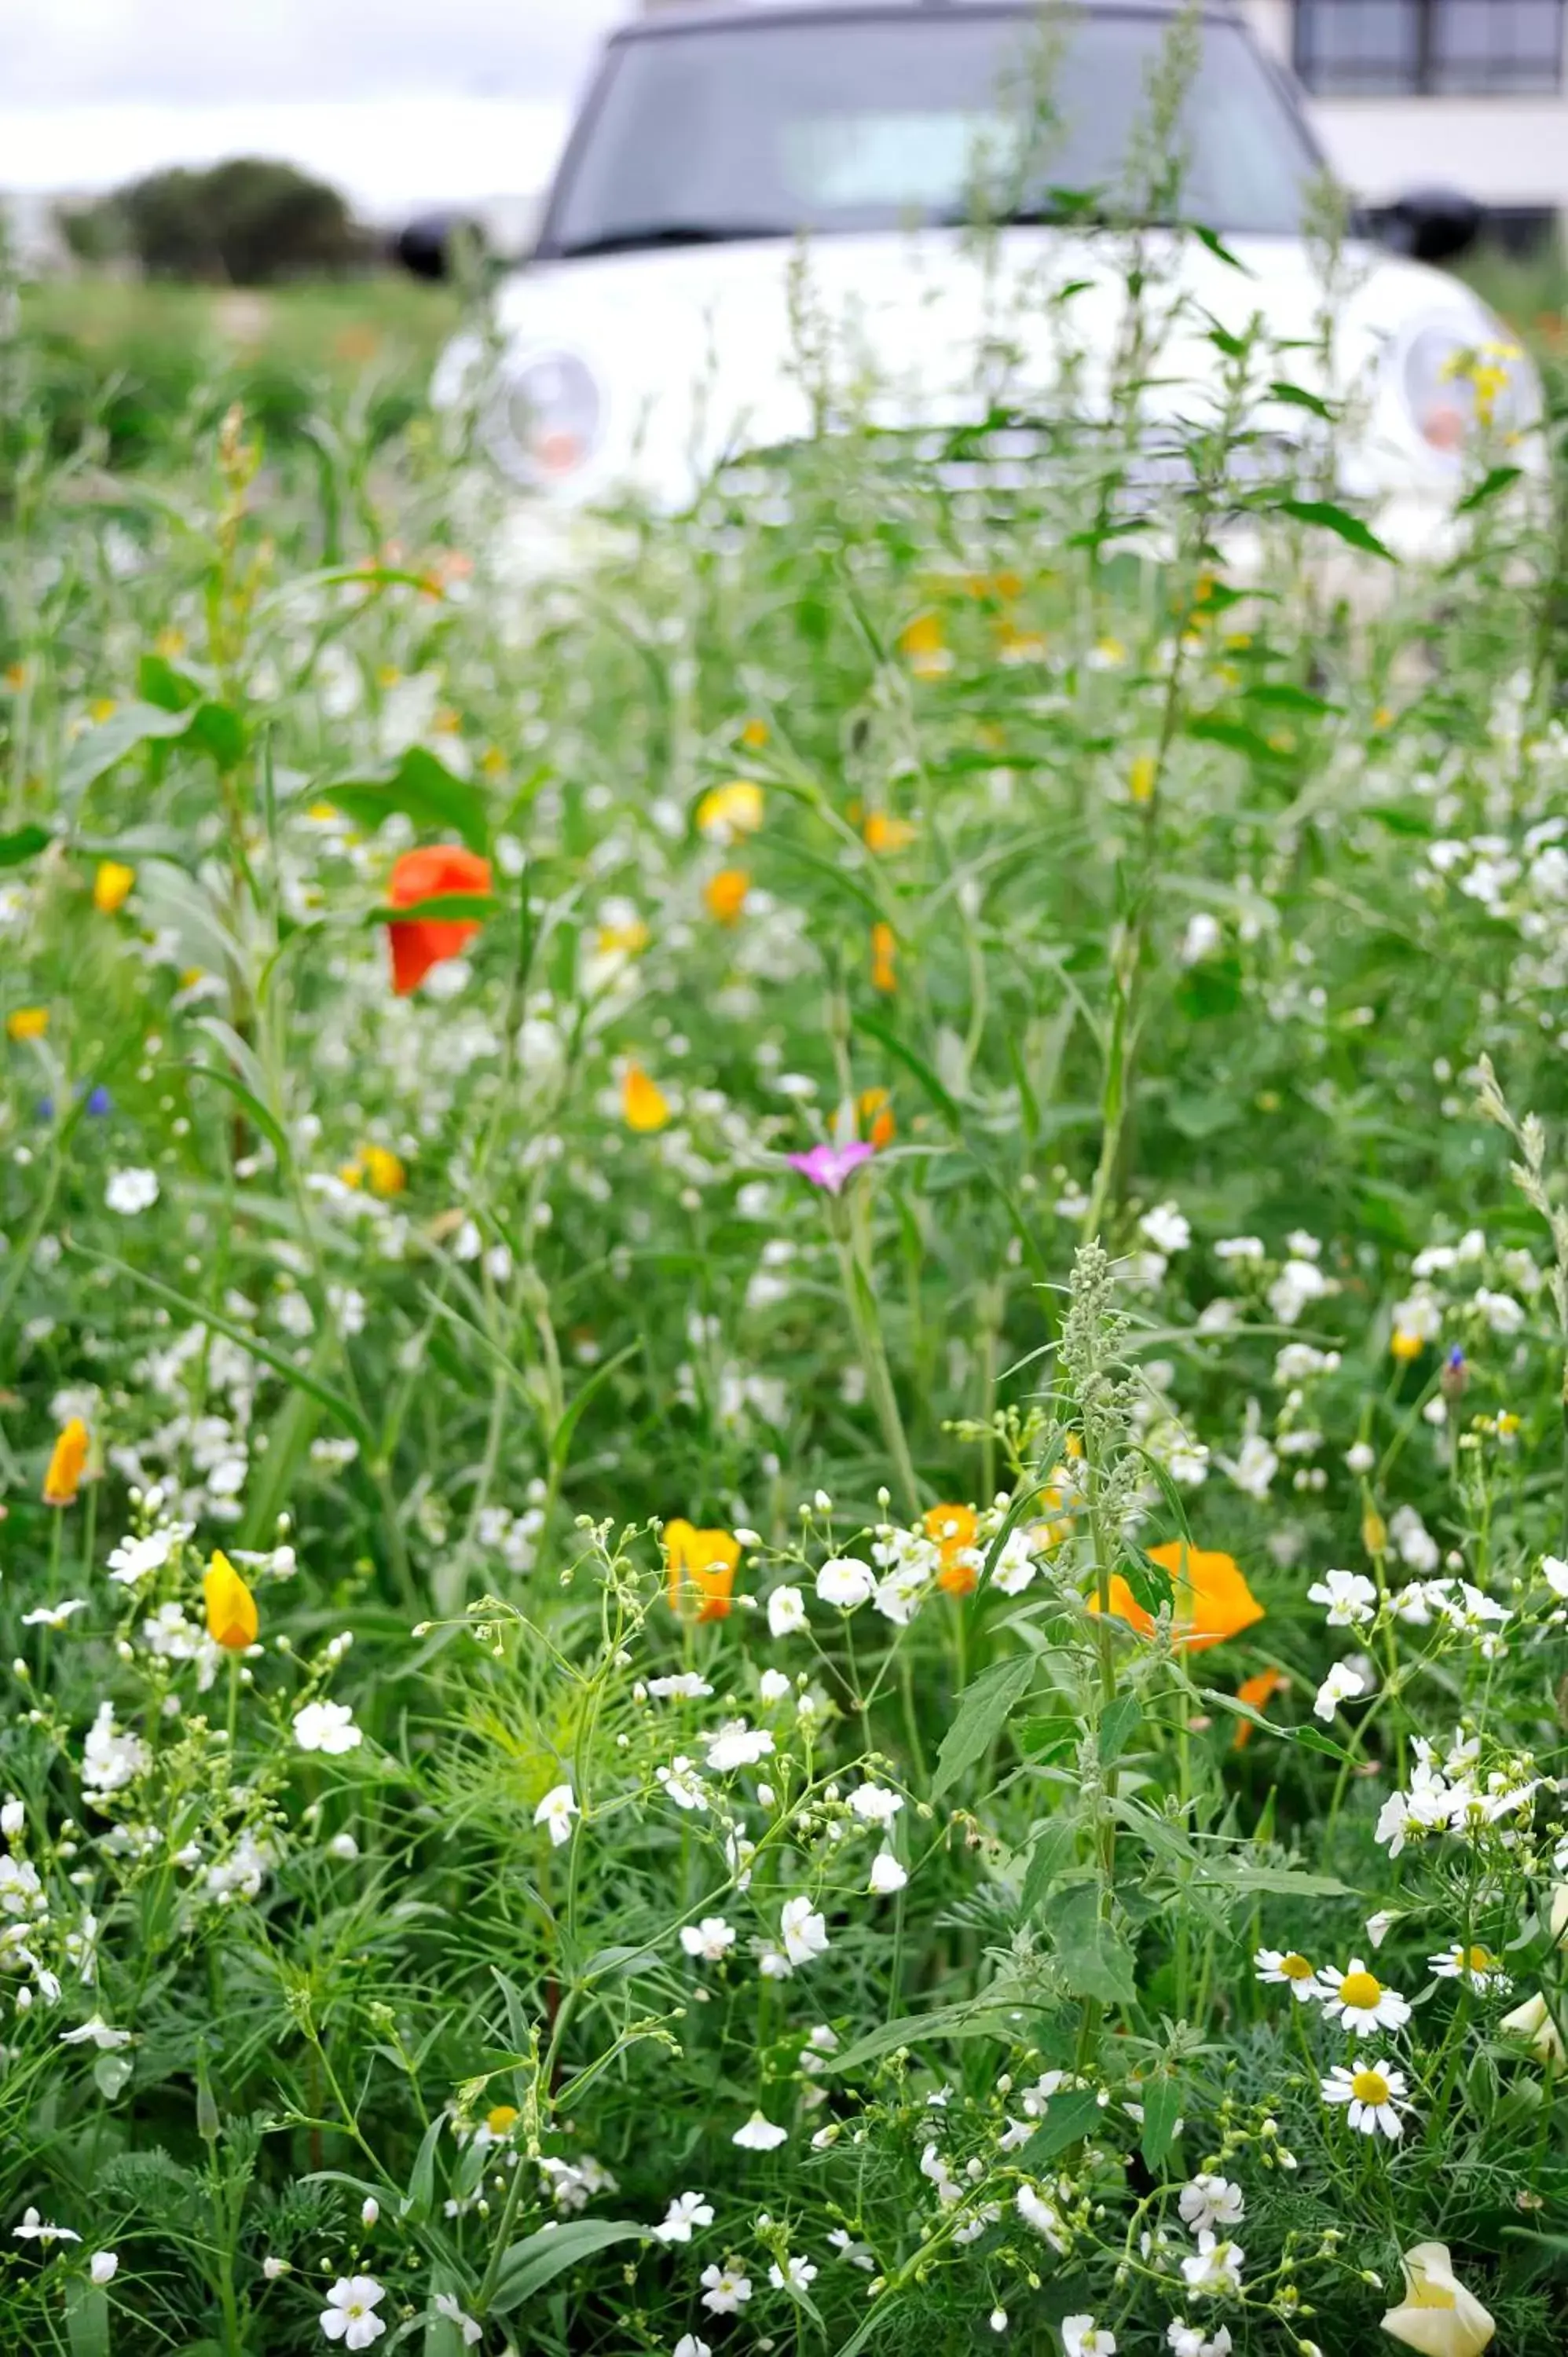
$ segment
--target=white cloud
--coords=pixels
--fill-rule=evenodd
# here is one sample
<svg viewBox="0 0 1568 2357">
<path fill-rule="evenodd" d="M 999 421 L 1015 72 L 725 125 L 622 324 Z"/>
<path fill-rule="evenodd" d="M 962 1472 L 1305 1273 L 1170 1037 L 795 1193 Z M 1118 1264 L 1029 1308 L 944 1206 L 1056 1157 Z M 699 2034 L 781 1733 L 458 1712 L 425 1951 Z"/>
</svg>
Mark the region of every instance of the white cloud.
<svg viewBox="0 0 1568 2357">
<path fill-rule="evenodd" d="M 14 10 L 0 0 L 5 65 L 0 115 L 0 187 L 12 191 L 97 191 L 168 164 L 198 165 L 244 153 L 283 156 L 332 179 L 371 217 L 393 218 L 421 203 L 460 203 L 538 193 L 548 179 L 605 32 L 630 12 L 630 0 L 55 0 Z"/>
</svg>

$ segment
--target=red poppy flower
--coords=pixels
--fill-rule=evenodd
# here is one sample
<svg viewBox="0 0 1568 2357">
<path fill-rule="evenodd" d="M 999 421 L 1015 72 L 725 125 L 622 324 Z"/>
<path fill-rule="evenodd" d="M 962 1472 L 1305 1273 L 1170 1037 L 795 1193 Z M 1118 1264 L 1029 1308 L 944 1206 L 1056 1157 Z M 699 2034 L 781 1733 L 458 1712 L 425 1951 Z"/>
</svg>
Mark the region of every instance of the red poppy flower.
<svg viewBox="0 0 1568 2357">
<path fill-rule="evenodd" d="M 459 845 L 426 845 L 402 855 L 393 866 L 387 894 L 391 906 L 403 908 L 446 896 L 489 894 L 492 881 L 490 862 Z M 478 919 L 441 918 L 393 922 L 388 926 L 394 994 L 411 995 L 435 965 L 459 955 L 480 928 Z"/>
</svg>

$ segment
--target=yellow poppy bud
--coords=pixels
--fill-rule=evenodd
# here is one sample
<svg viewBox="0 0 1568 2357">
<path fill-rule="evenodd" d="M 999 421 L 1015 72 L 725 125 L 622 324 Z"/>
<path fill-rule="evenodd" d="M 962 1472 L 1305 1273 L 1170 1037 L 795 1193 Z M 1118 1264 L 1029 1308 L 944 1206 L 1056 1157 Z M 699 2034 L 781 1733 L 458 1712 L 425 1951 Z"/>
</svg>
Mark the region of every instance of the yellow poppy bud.
<svg viewBox="0 0 1568 2357">
<path fill-rule="evenodd" d="M 875 811 L 866 815 L 862 834 L 867 847 L 874 853 L 894 853 L 908 846 L 916 838 L 917 829 L 913 823 L 881 811 Z"/>
<path fill-rule="evenodd" d="M 875 990 L 887 994 L 895 993 L 898 987 L 896 967 L 897 942 L 893 928 L 885 922 L 878 922 L 872 927 L 872 985 Z"/>
<path fill-rule="evenodd" d="M 755 716 L 746 721 L 741 732 L 740 741 L 746 749 L 754 751 L 763 749 L 769 740 L 769 731 L 767 722 Z"/>
<path fill-rule="evenodd" d="M 41 1494 L 44 1504 L 63 1508 L 75 1501 L 87 1462 L 91 1437 L 87 1426 L 81 1417 L 71 1417 L 59 1434 L 52 1448 Z"/>
<path fill-rule="evenodd" d="M 16 1009 L 7 1017 L 5 1027 L 8 1038 L 15 1042 L 36 1040 L 44 1037 L 49 1027 L 49 1009 L 42 1006 L 27 1006 Z"/>
<path fill-rule="evenodd" d="M 260 1622 L 255 1601 L 250 1589 L 221 1550 L 215 1550 L 203 1583 L 208 1631 L 212 1640 L 223 1649 L 235 1652 L 242 1652 L 256 1641 Z"/>
<path fill-rule="evenodd" d="M 696 811 L 697 830 L 707 839 L 723 845 L 733 842 L 756 832 L 763 823 L 765 803 L 762 788 L 752 780 L 737 780 L 712 789 L 702 797 Z"/>
<path fill-rule="evenodd" d="M 1386 1552 L 1388 1544 L 1388 1529 L 1383 1518 L 1375 1508 L 1369 1508 L 1363 1517 L 1361 1531 L 1363 1544 L 1368 1554 L 1378 1557 Z"/>
<path fill-rule="evenodd" d="M 95 874 L 92 894 L 94 909 L 101 914 L 113 914 L 121 909 L 134 886 L 136 870 L 130 866 L 113 860 L 100 862 Z"/>
<path fill-rule="evenodd" d="M 1130 790 L 1133 801 L 1141 805 L 1148 803 L 1153 798 L 1157 779 L 1157 765 L 1154 756 L 1144 753 L 1134 758 L 1130 773 Z"/>
<path fill-rule="evenodd" d="M 650 1133 L 662 1128 L 671 1116 L 669 1102 L 658 1085 L 635 1062 L 628 1065 L 622 1081 L 622 1111 L 627 1125 L 635 1132 Z"/>
<path fill-rule="evenodd" d="M 372 1192 L 379 1197 L 391 1198 L 403 1191 L 407 1183 L 406 1169 L 401 1159 L 392 1149 L 368 1143 L 360 1149 L 360 1164 L 370 1183 Z"/>
</svg>

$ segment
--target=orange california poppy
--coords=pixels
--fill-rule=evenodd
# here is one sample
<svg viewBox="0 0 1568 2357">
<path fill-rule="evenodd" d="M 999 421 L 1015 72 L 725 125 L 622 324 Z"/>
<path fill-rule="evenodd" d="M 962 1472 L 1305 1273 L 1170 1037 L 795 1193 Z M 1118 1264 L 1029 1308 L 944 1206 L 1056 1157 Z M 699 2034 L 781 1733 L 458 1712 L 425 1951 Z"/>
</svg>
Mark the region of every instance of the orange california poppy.
<svg viewBox="0 0 1568 2357">
<path fill-rule="evenodd" d="M 875 989 L 886 994 L 895 993 L 898 987 L 896 964 L 897 939 L 893 927 L 880 920 L 872 927 L 872 985 Z"/>
<path fill-rule="evenodd" d="M 695 1618 L 701 1622 L 726 1619 L 731 1609 L 730 1598 L 741 1548 L 736 1539 L 724 1529 L 697 1529 L 682 1517 L 666 1522 L 663 1534 L 667 1566 L 668 1598 L 671 1610 L 680 1611 L 682 1587 L 690 1586 L 699 1600 Z"/>
<path fill-rule="evenodd" d="M 922 1521 L 926 1534 L 939 1545 L 940 1563 L 936 1583 L 947 1593 L 961 1597 L 973 1593 L 978 1584 L 979 1566 L 973 1556 L 979 1520 L 973 1508 L 966 1504 L 942 1503 L 929 1509 Z"/>
<path fill-rule="evenodd" d="M 737 867 L 725 867 L 715 874 L 703 888 L 703 898 L 709 913 L 721 924 L 733 927 L 739 920 L 751 888 L 751 879 L 747 871 Z"/>
<path fill-rule="evenodd" d="M 1275 1693 L 1289 1688 L 1291 1682 L 1289 1676 L 1277 1665 L 1270 1665 L 1242 1681 L 1237 1690 L 1237 1699 L 1261 1712 L 1265 1711 L 1269 1701 Z M 1238 1719 L 1232 1747 L 1238 1750 L 1246 1747 L 1255 1730 L 1251 1721 Z"/>
<path fill-rule="evenodd" d="M 868 1140 L 875 1150 L 880 1151 L 892 1142 L 897 1133 L 896 1118 L 892 1111 L 887 1088 L 873 1087 L 861 1092 L 857 1101 L 857 1110 L 861 1122 L 869 1124 L 866 1133 Z"/>
<path fill-rule="evenodd" d="M 87 1462 L 90 1444 L 89 1427 L 81 1417 L 71 1417 L 61 1429 L 53 1445 L 41 1493 L 44 1504 L 63 1508 L 75 1501 Z"/>
<path fill-rule="evenodd" d="M 1175 1585 L 1175 1642 L 1187 1652 L 1200 1652 L 1225 1641 L 1264 1617 L 1234 1558 L 1226 1553 L 1190 1548 L 1183 1541 L 1172 1541 L 1147 1551 L 1150 1559 L 1169 1573 Z M 1115 1574 L 1110 1583 L 1112 1612 L 1144 1636 L 1154 1634 L 1154 1618 L 1138 1603 L 1123 1577 Z M 1098 1598 L 1090 1598 L 1090 1610 L 1098 1610 Z"/>
<path fill-rule="evenodd" d="M 441 845 L 420 847 L 401 856 L 392 866 L 387 898 L 393 908 L 410 908 L 423 901 L 455 895 L 489 895 L 492 887 L 490 862 L 461 846 Z M 458 956 L 481 927 L 476 919 L 440 918 L 395 921 L 388 926 L 394 995 L 409 996 L 436 964 Z"/>
<path fill-rule="evenodd" d="M 627 1064 L 622 1082 L 622 1114 L 628 1127 L 639 1134 L 652 1133 L 665 1126 L 671 1115 L 669 1101 L 657 1083 L 634 1061 Z"/>
</svg>

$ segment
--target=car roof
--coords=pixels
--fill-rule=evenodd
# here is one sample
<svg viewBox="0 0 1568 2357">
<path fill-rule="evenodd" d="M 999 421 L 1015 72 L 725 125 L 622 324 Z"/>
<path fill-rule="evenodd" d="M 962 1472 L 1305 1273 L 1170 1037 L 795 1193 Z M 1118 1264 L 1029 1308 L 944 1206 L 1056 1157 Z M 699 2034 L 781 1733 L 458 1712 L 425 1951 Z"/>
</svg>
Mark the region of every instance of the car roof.
<svg viewBox="0 0 1568 2357">
<path fill-rule="evenodd" d="M 611 45 L 662 37 L 693 29 L 808 20 L 847 21 L 895 17 L 929 19 L 959 15 L 1038 16 L 1042 0 L 645 0 L 646 14 L 611 32 Z M 1170 17 L 1187 5 L 1187 0 L 1078 0 L 1077 14 Z M 1205 17 L 1232 22 L 1243 21 L 1234 0 L 1200 0 L 1199 13 Z"/>
</svg>

